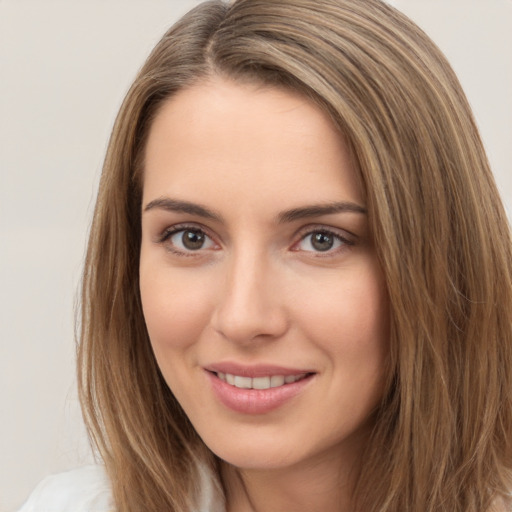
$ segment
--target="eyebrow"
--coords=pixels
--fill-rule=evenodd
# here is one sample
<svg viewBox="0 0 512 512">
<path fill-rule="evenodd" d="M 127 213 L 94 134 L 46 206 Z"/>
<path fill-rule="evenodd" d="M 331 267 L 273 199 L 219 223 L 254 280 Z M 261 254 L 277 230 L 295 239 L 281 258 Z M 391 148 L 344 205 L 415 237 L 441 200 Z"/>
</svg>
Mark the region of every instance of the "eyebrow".
<svg viewBox="0 0 512 512">
<path fill-rule="evenodd" d="M 340 213 L 351 213 L 366 214 L 367 210 L 363 207 L 355 203 L 346 201 L 336 202 L 301 207 L 285 211 L 278 215 L 278 223 L 286 223 L 307 218 Z"/>
<path fill-rule="evenodd" d="M 355 203 L 347 201 L 341 202 L 334 202 L 304 206 L 284 211 L 278 214 L 277 219 L 279 224 L 289 223 L 298 220 L 326 215 L 341 213 L 350 213 L 367 214 L 367 209 Z M 220 222 L 224 221 L 220 214 L 201 205 L 186 201 L 163 197 L 149 202 L 144 208 L 144 212 L 154 209 L 162 209 L 171 212 L 185 213 Z"/>
<path fill-rule="evenodd" d="M 144 212 L 154 209 L 162 209 L 171 212 L 187 213 L 193 215 L 217 221 L 222 221 L 222 216 L 219 214 L 205 207 L 195 203 L 169 198 L 158 198 L 145 205 Z"/>
</svg>

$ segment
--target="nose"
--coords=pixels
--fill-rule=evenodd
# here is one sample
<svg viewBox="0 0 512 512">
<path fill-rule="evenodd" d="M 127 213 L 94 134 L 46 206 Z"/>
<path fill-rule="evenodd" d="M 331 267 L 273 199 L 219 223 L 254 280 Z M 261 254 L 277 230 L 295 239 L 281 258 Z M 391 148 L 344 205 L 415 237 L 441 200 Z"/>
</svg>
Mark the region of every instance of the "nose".
<svg viewBox="0 0 512 512">
<path fill-rule="evenodd" d="M 288 328 L 288 320 L 284 300 L 284 290 L 279 288 L 279 271 L 264 256 L 253 254 L 234 256 L 231 262 L 226 264 L 226 269 L 223 275 L 223 282 L 220 287 L 220 293 L 212 317 L 212 325 L 215 330 L 228 340 L 241 344 L 262 340 L 273 340 L 282 336 Z"/>
</svg>

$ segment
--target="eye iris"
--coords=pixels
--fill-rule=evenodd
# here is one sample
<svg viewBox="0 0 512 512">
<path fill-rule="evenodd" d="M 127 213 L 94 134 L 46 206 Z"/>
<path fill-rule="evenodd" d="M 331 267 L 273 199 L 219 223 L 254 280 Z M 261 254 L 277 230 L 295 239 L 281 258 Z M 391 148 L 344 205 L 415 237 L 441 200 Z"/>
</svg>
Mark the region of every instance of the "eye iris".
<svg viewBox="0 0 512 512">
<path fill-rule="evenodd" d="M 324 233 L 314 233 L 312 237 L 311 243 L 314 248 L 319 251 L 326 251 L 332 248 L 334 244 L 334 241 L 332 236 L 328 234 Z"/>
<path fill-rule="evenodd" d="M 199 249 L 203 246 L 205 241 L 205 234 L 198 231 L 187 230 L 183 232 L 182 238 L 182 242 L 185 247 L 190 250 L 195 250 Z"/>
</svg>

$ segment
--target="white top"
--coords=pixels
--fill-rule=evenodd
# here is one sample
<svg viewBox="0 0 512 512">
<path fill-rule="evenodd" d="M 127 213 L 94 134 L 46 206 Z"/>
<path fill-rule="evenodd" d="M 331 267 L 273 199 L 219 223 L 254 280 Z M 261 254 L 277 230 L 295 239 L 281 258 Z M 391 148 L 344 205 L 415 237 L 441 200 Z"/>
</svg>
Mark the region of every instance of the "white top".
<svg viewBox="0 0 512 512">
<path fill-rule="evenodd" d="M 114 512 L 114 508 L 108 479 L 104 467 L 92 465 L 47 477 L 37 486 L 19 512 Z"/>
<path fill-rule="evenodd" d="M 28 499 L 18 512 L 115 512 L 109 481 L 103 466 L 92 465 L 47 477 L 37 486 Z M 198 512 L 225 512 L 222 500 L 216 494 L 212 480 L 205 471 L 201 471 L 201 493 Z"/>
</svg>

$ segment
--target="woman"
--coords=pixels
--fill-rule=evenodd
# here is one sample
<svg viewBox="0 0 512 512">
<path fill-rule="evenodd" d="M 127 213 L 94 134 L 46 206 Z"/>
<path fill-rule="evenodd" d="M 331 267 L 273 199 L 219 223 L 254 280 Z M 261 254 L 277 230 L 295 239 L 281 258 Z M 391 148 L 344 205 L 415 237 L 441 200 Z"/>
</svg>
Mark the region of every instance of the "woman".
<svg viewBox="0 0 512 512">
<path fill-rule="evenodd" d="M 127 95 L 113 131 L 97 200 L 84 275 L 78 382 L 85 419 L 109 476 L 94 468 L 50 481 L 23 510 L 42 509 L 67 487 L 68 505 L 85 510 L 150 511 L 156 510 L 297 511 L 507 511 L 511 461 L 512 272 L 509 227 L 468 105 L 454 74 L 436 47 L 412 22 L 378 0 L 238 0 L 229 5 L 215 1 L 202 4 L 177 23 L 156 46 Z"/>
</svg>

